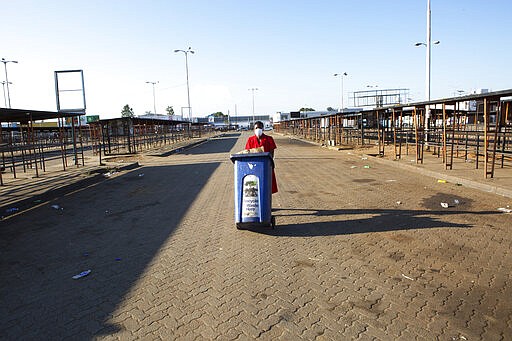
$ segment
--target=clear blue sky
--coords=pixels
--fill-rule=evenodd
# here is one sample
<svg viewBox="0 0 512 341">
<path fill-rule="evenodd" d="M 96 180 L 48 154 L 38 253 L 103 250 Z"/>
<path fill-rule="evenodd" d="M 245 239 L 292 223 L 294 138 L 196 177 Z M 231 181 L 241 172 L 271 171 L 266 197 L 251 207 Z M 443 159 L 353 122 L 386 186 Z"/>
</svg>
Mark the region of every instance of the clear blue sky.
<svg viewBox="0 0 512 341">
<path fill-rule="evenodd" d="M 189 57 L 191 99 L 194 116 L 203 116 L 217 111 L 234 114 L 235 104 L 239 115 L 252 115 L 252 95 L 248 88 L 260 88 L 255 94 L 255 114 L 293 111 L 305 106 L 320 110 L 340 106 L 340 81 L 333 73 L 348 72 L 344 79 L 345 105 L 350 105 L 349 94 L 359 90 L 367 90 L 367 85 L 376 85 L 380 88 L 409 88 L 411 96 L 416 101 L 424 100 L 425 68 L 425 47 L 414 47 L 414 42 L 424 42 L 426 38 L 426 0 L 266 1 L 223 0 L 155 1 L 101 1 L 97 0 L 37 1 L 16 0 L 1 2 L 0 57 L 20 62 L 8 65 L 12 107 L 48 110 L 56 110 L 53 73 L 57 70 L 84 69 L 88 114 L 100 114 L 102 118 L 118 117 L 123 106 L 128 103 L 139 114 L 153 110 L 152 87 L 145 81 L 160 81 L 156 86 L 157 113 L 162 113 L 169 104 L 178 112 L 187 105 L 184 55 L 174 53 L 173 49 L 186 49 L 189 45 L 197 52 Z M 432 0 L 432 40 L 440 40 L 441 44 L 432 46 L 432 98 L 451 97 L 457 89 L 469 91 L 479 88 L 498 90 L 512 88 L 511 46 L 512 28 L 512 0 L 454 0 L 450 1 Z M 0 79 L 4 81 L 4 72 L 0 69 Z"/>
</svg>

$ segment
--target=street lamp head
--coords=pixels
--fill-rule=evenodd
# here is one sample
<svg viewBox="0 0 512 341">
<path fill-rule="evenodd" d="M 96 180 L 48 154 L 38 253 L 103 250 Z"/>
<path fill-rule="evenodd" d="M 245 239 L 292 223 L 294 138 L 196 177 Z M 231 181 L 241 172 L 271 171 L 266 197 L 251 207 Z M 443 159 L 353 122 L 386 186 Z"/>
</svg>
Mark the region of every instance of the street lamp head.
<svg viewBox="0 0 512 341">
<path fill-rule="evenodd" d="M 342 74 L 345 76 L 349 75 L 345 72 Z"/>
<path fill-rule="evenodd" d="M 418 42 L 413 45 L 415 46 L 427 46 L 427 44 L 422 42 Z M 430 44 L 438 45 L 436 44 L 440 44 L 440 40 L 439 42 L 438 40 L 433 42 Z"/>
<path fill-rule="evenodd" d="M 187 50 L 183 50 L 179 49 L 174 50 L 175 53 L 180 52 L 184 52 L 182 53 L 188 54 L 189 52 L 193 54 L 196 52 L 192 50 L 190 46 Z"/>
<path fill-rule="evenodd" d="M 2 58 L 1 61 L 2 62 L 5 64 L 10 62 L 12 63 L 16 63 L 17 65 L 18 61 L 11 60 L 7 60 L 4 58 Z"/>
</svg>

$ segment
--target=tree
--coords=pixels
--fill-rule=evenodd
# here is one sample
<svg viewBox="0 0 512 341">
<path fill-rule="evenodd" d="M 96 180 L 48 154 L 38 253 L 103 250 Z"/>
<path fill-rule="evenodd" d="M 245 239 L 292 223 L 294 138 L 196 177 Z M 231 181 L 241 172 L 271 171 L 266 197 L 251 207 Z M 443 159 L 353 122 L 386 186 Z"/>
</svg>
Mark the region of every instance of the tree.
<svg viewBox="0 0 512 341">
<path fill-rule="evenodd" d="M 167 115 L 170 116 L 174 116 L 175 114 L 173 108 L 173 106 L 168 106 L 166 109 Z"/>
<path fill-rule="evenodd" d="M 335 109 L 329 106 L 328 108 L 327 106 L 327 111 L 330 112 L 335 111 Z"/>
<path fill-rule="evenodd" d="M 133 109 L 127 103 L 123 108 L 121 112 L 121 117 L 126 117 L 133 118 L 135 115 Z"/>
<path fill-rule="evenodd" d="M 299 109 L 300 112 L 315 111 L 315 109 L 311 108 L 303 108 Z"/>
<path fill-rule="evenodd" d="M 217 113 L 213 113 L 212 116 L 217 117 L 223 117 L 227 116 L 225 115 L 221 112 L 215 112 Z"/>
</svg>

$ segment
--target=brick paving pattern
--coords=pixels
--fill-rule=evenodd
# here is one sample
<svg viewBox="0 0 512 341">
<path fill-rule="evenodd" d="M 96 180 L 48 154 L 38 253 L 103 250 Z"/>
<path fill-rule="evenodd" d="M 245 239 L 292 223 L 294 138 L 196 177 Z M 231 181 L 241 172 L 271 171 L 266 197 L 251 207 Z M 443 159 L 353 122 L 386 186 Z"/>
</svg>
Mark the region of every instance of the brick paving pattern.
<svg viewBox="0 0 512 341">
<path fill-rule="evenodd" d="M 120 172 L 95 184 L 62 196 L 17 216 L 0 221 L 0 298 L 0 332 L 3 339 L 129 340 L 134 339 L 195 340 L 299 340 L 512 340 L 511 237 L 511 215 L 498 212 L 496 208 L 512 204 L 508 199 L 398 169 L 348 151 L 336 152 L 277 135 L 276 170 L 279 188 L 273 203 L 277 229 L 236 230 L 233 215 L 233 168 L 228 153 L 242 150 L 248 135 L 231 134 L 167 157 L 146 156 L 137 170 Z M 71 276 L 91 268 L 90 275 L 74 281 Z M 451 207 L 443 208 L 439 202 L 448 202 Z M 52 209 L 54 203 L 64 209 Z"/>
</svg>

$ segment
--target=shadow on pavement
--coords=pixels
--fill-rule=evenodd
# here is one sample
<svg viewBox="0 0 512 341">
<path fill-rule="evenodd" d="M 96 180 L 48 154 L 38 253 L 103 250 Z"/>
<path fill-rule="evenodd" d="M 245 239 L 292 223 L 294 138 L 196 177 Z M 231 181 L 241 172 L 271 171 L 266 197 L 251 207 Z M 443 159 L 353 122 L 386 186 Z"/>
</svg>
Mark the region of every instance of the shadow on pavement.
<svg viewBox="0 0 512 341">
<path fill-rule="evenodd" d="M 25 183 L 27 184 L 12 186 L 10 189 L 3 192 L 3 199 L 0 205 L 0 217 L 7 218 L 10 210 L 15 209 L 15 213 L 22 212 L 38 205 L 39 203 L 53 200 L 73 192 L 96 184 L 107 180 L 103 174 L 108 171 L 105 169 L 99 169 L 97 174 L 82 179 L 77 181 L 76 179 L 82 177 L 82 174 L 71 173 L 63 173 L 59 174 L 58 179 L 54 178 L 41 178 L 36 181 Z M 138 167 L 136 163 L 131 169 Z M 39 194 L 33 194 L 39 192 Z"/>
<path fill-rule="evenodd" d="M 308 236 L 327 236 L 403 230 L 434 228 L 471 228 L 472 226 L 468 224 L 461 224 L 448 222 L 441 219 L 443 215 L 465 214 L 469 215 L 494 214 L 500 214 L 500 212 L 488 211 L 475 212 L 467 211 L 443 211 L 421 210 L 379 209 L 348 209 L 326 210 L 302 209 L 274 209 L 274 214 L 277 219 L 277 224 L 275 229 L 253 229 L 254 232 L 275 236 L 301 237 Z M 305 216 L 314 217 L 331 216 L 339 219 L 329 221 L 307 222 L 295 224 L 281 224 L 282 218 L 289 216 Z M 354 216 L 365 216 L 360 218 L 354 218 Z M 344 220 L 344 216 L 350 218 Z"/>
<path fill-rule="evenodd" d="M 0 270 L 2 278 L 0 284 L 1 309 L 0 334 L 7 339 L 93 339 L 95 335 L 104 335 L 114 333 L 119 328 L 107 322 L 139 279 L 167 239 L 172 235 L 188 209 L 219 164 L 219 162 L 153 167 L 145 167 L 113 177 L 74 193 L 66 193 L 47 204 L 0 222 Z M 88 276 L 75 280 L 71 277 L 88 269 L 93 270 Z M 223 149 L 232 143 L 233 139 L 218 140 Z M 58 209 L 51 208 L 53 204 L 60 205 Z"/>
<path fill-rule="evenodd" d="M 191 155 L 195 155 L 217 153 L 225 153 L 230 152 L 233 147 L 236 143 L 240 135 L 239 133 L 232 133 L 228 134 L 224 134 L 223 136 L 210 139 L 207 143 L 198 145 L 192 148 L 183 150 L 181 154 Z"/>
</svg>

